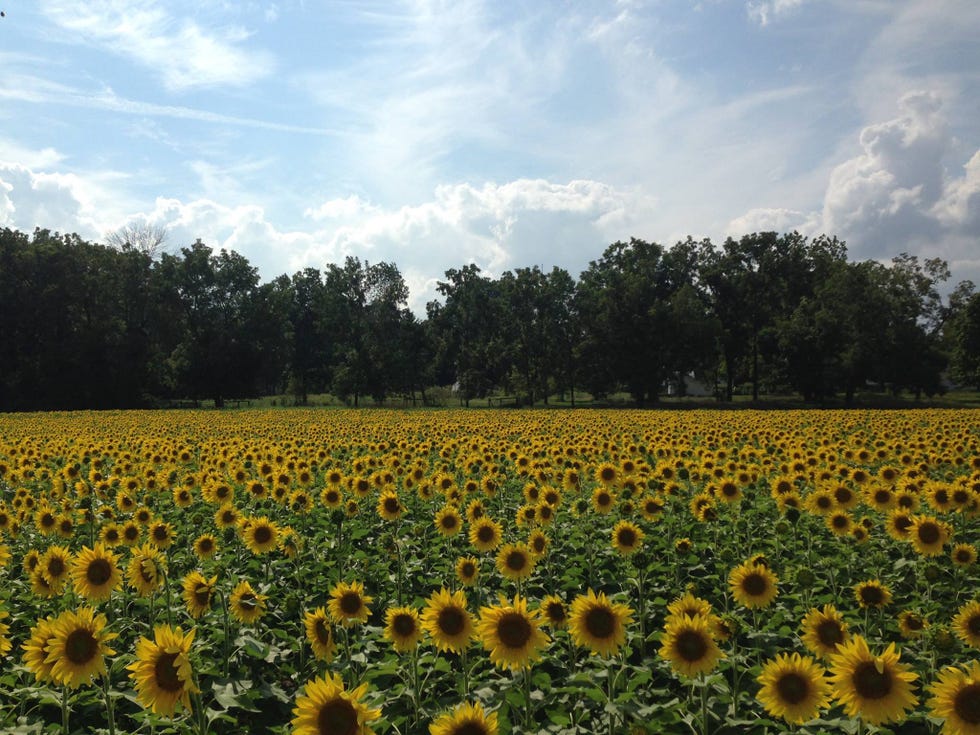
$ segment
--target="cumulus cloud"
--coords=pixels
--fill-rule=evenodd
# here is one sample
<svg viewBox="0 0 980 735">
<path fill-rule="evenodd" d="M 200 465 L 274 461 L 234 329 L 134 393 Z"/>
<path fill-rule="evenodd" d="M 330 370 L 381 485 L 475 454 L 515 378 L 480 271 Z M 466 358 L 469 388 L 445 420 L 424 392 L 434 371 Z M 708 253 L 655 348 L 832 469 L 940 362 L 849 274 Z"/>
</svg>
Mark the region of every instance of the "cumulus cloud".
<svg viewBox="0 0 980 735">
<path fill-rule="evenodd" d="M 726 234 L 735 237 L 754 232 L 790 232 L 795 230 L 804 234 L 811 234 L 818 226 L 818 218 L 815 213 L 783 208 L 753 208 L 743 215 L 730 221 L 726 228 Z"/>
<path fill-rule="evenodd" d="M 63 232 L 76 232 L 84 237 L 101 236 L 102 201 L 104 192 L 98 182 L 84 180 L 76 174 L 36 172 L 21 164 L 0 163 L 0 225 L 28 232 L 39 226 Z"/>
<path fill-rule="evenodd" d="M 71 34 L 111 52 L 122 55 L 160 75 L 165 86 L 174 91 L 221 85 L 245 85 L 271 74 L 276 66 L 271 54 L 263 50 L 242 48 L 249 35 L 243 27 L 231 25 L 215 30 L 206 30 L 189 18 L 179 18 L 170 10 L 173 5 L 141 0 L 96 0 L 80 3 L 63 0 L 46 0 L 40 4 L 47 17 Z"/>
<path fill-rule="evenodd" d="M 838 165 L 831 174 L 824 200 L 823 225 L 828 231 L 841 233 L 856 244 L 860 253 L 872 257 L 894 252 L 896 242 L 939 236 L 940 222 L 931 212 L 945 194 L 946 185 L 943 159 L 949 147 L 950 135 L 941 111 L 941 100 L 930 92 L 911 92 L 899 100 L 900 117 L 865 127 L 860 134 L 862 153 Z"/>
<path fill-rule="evenodd" d="M 980 234 L 980 151 L 975 152 L 963 166 L 949 162 L 955 148 L 940 98 L 932 92 L 911 92 L 900 98 L 898 117 L 864 126 L 859 137 L 860 153 L 839 163 L 830 173 L 820 209 L 809 211 L 781 208 L 754 208 L 728 223 L 727 232 L 732 235 L 769 230 L 786 232 L 795 229 L 807 235 L 823 233 L 836 235 L 846 240 L 851 259 L 889 259 L 902 252 L 915 252 L 924 257 L 940 257 L 948 261 L 956 278 L 980 278 L 980 254 L 976 251 Z"/>
</svg>

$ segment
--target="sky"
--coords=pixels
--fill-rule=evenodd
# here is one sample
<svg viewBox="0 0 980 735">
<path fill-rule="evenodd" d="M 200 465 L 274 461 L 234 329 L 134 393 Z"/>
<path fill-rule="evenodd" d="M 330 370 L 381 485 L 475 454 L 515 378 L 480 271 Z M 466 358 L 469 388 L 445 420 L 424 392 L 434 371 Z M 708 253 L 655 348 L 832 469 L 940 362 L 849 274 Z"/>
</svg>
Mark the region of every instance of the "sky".
<svg viewBox="0 0 980 735">
<path fill-rule="evenodd" d="M 242 252 L 266 280 L 353 257 L 396 263 L 410 288 L 410 306 L 420 314 L 447 269 L 473 262 L 493 277 L 522 266 L 563 267 L 576 277 L 613 242 L 636 237 L 668 246 L 689 236 L 716 242 L 760 230 L 834 235 L 846 241 L 851 260 L 888 259 L 903 252 L 948 260 L 953 279 L 980 281 L 980 1 L 974 0 L 277 0 L 102 0 L 0 0 L 0 225 L 28 232 L 40 227 L 99 241 L 124 225 L 163 225 L 173 252 L 196 241 Z"/>
</svg>

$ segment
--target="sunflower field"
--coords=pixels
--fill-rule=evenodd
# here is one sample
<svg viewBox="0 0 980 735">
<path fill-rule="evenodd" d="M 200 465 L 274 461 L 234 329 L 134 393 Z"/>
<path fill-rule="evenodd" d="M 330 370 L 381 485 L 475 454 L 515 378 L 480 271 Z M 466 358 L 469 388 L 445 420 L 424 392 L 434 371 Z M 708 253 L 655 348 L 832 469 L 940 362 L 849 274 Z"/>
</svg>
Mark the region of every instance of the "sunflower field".
<svg viewBox="0 0 980 735">
<path fill-rule="evenodd" d="M 296 733 L 300 735 L 560 733 L 980 733 L 980 571 L 980 425 L 971 411 L 519 411 L 251 410 L 0 415 L 0 733 Z"/>
</svg>

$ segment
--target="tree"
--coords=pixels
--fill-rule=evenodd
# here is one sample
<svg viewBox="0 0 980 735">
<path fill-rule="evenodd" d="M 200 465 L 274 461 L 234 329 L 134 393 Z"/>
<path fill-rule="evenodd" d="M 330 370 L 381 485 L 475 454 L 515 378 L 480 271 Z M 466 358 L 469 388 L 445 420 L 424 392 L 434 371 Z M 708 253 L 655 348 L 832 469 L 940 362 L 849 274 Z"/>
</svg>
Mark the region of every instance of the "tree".
<svg viewBox="0 0 980 735">
<path fill-rule="evenodd" d="M 152 224 L 144 221 L 137 223 L 131 223 L 107 234 L 105 238 L 106 244 L 119 250 L 134 249 L 154 259 L 162 253 L 168 237 L 168 230 L 164 225 Z"/>
<path fill-rule="evenodd" d="M 961 301 L 955 312 L 951 317 L 947 328 L 948 340 L 951 350 L 951 365 L 953 377 L 965 385 L 980 389 L 980 293 L 973 293 L 966 297 L 965 292 L 972 289 L 972 284 L 961 289 Z"/>
</svg>

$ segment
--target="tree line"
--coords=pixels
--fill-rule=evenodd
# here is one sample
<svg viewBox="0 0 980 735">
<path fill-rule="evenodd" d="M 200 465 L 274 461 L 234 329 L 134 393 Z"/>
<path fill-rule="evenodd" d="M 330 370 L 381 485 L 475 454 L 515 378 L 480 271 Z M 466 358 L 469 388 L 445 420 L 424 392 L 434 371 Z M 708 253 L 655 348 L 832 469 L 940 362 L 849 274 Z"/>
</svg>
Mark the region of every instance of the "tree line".
<svg viewBox="0 0 980 735">
<path fill-rule="evenodd" d="M 394 262 L 367 263 L 356 257 L 260 282 L 258 271 L 238 252 L 216 251 L 199 241 L 172 253 L 127 240 L 107 245 L 39 229 L 30 234 L 4 228 L 0 233 L 0 411 L 160 406 L 176 399 L 210 399 L 220 408 L 228 399 L 288 393 L 304 404 L 311 394 L 328 392 L 355 406 L 400 395 L 425 402 L 427 388 L 452 385 L 462 401 L 502 392 L 531 405 L 559 394 L 574 401 L 577 389 L 600 399 L 625 390 L 638 405 L 651 405 L 667 390 L 680 394 L 693 379 L 724 401 L 741 390 L 752 395 L 792 391 L 813 402 L 841 393 L 849 402 L 866 385 L 933 396 L 942 390 L 944 378 L 980 388 L 980 295 L 965 281 L 943 299 L 938 288 L 951 276 L 945 261 L 901 254 L 889 263 L 848 261 L 845 244 L 834 237 L 762 232 L 715 244 L 689 238 L 670 247 L 637 239 L 612 244 L 575 279 L 565 269 L 517 268 L 494 279 L 472 264 L 448 270 L 421 320 L 408 307 L 408 288 Z"/>
</svg>

